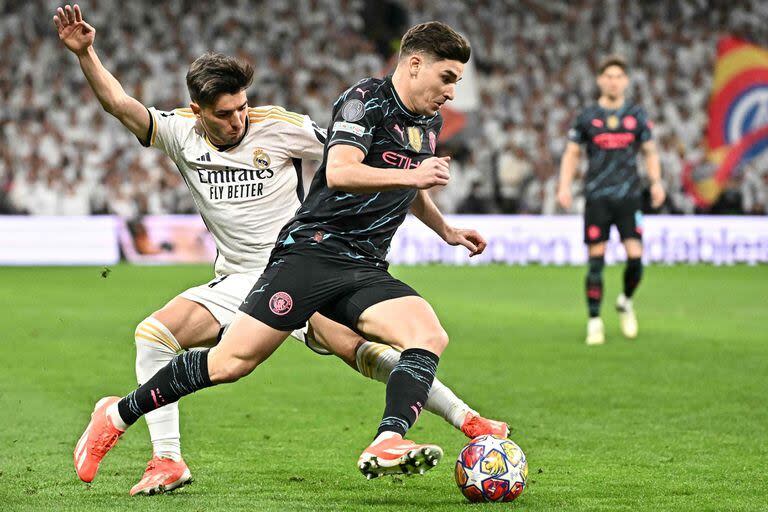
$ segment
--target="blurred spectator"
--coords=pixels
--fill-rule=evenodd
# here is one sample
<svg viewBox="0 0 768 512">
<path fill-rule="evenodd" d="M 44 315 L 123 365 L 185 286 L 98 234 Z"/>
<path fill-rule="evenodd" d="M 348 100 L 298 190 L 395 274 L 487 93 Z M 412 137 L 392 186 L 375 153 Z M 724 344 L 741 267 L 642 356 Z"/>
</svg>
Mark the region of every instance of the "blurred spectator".
<svg viewBox="0 0 768 512">
<path fill-rule="evenodd" d="M 525 151 L 511 140 L 498 157 L 496 168 L 497 173 L 496 177 L 498 205 L 503 213 L 513 213 L 519 210 L 523 186 L 533 175 L 533 165 Z"/>
<path fill-rule="evenodd" d="M 744 167 L 743 176 L 741 187 L 742 207 L 744 213 L 756 215 L 763 215 L 768 213 L 768 160 L 768 156 L 763 158 L 754 160 L 748 165 Z"/>
<path fill-rule="evenodd" d="M 447 142 L 455 155 L 452 181 L 446 189 L 434 193 L 445 212 L 555 212 L 550 189 L 564 146 L 566 131 L 578 107 L 595 99 L 594 70 L 599 57 L 612 52 L 624 53 L 631 64 L 632 95 L 653 117 L 669 199 L 665 212 L 693 213 L 693 203 L 682 190 L 683 153 L 689 158 L 702 145 L 717 37 L 726 31 L 768 47 L 768 3 L 761 0 L 730 2 L 639 2 L 627 0 L 576 0 L 569 2 L 482 0 L 461 3 L 454 0 L 298 0 L 292 1 L 212 0 L 201 10 L 188 0 L 150 1 L 89 0 L 82 4 L 86 17 L 97 29 L 96 45 L 105 64 L 119 78 L 128 92 L 147 105 L 167 109 L 188 105 L 185 81 L 186 65 L 207 49 L 235 54 L 256 64 L 255 81 L 248 95 L 252 104 L 278 104 L 309 115 L 323 127 L 328 124 L 331 105 L 341 91 L 361 77 L 383 74 L 404 26 L 438 18 L 464 32 L 472 44 L 478 107 L 468 114 L 467 131 Z M 34 0 L 5 3 L 0 24 L 0 100 L 3 104 L 0 119 L 0 186 L 4 210 L 42 214 L 116 213 L 131 218 L 145 214 L 192 212 L 195 207 L 177 171 L 159 153 L 147 151 L 99 106 L 74 60 L 58 42 L 50 19 L 60 2 Z M 766 164 L 763 160 L 756 171 L 731 184 L 747 212 L 765 212 Z M 580 198 L 575 197 L 574 212 L 580 208 Z"/>
<path fill-rule="evenodd" d="M 456 211 L 458 213 L 471 214 L 482 214 L 491 213 L 490 207 L 490 203 L 487 198 L 482 196 L 481 191 L 481 184 L 478 180 L 471 183 L 469 193 L 459 204 Z"/>
</svg>

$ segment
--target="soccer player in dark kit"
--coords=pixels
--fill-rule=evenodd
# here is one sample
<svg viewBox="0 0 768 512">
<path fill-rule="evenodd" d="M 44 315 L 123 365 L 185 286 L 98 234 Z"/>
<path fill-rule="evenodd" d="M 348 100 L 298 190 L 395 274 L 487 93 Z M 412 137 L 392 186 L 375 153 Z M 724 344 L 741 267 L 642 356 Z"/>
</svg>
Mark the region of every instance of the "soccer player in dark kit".
<svg viewBox="0 0 768 512">
<path fill-rule="evenodd" d="M 323 160 L 304 203 L 280 233 L 269 263 L 217 347 L 180 354 L 127 397 L 105 397 L 97 403 L 89 423 L 76 448 L 77 471 L 82 480 L 92 481 L 103 458 L 129 426 L 149 412 L 205 387 L 235 381 L 251 372 L 274 352 L 295 327 L 302 325 L 316 311 L 359 332 L 368 339 L 379 340 L 403 351 L 387 382 L 385 411 L 372 444 L 359 456 L 358 467 L 367 478 L 392 473 L 422 473 L 438 463 L 444 453 L 437 445 L 417 444 L 403 438 L 422 410 L 448 337 L 431 307 L 417 292 L 388 273 L 385 258 L 393 235 L 409 211 L 450 244 L 466 246 L 471 256 L 482 253 L 487 243 L 475 230 L 451 228 L 428 196 L 427 189 L 449 183 L 449 159 L 433 156 L 442 121 L 439 111 L 444 103 L 454 98 L 455 86 L 471 53 L 469 43 L 446 24 L 432 22 L 414 26 L 403 36 L 398 64 L 391 78 L 362 80 L 345 91 L 334 105 Z"/>
<path fill-rule="evenodd" d="M 638 333 L 638 325 L 633 306 L 632 297 L 642 277 L 642 219 L 641 202 L 643 183 L 638 174 L 636 160 L 638 151 L 642 151 L 649 180 L 652 207 L 660 207 L 665 198 L 658 155 L 651 131 L 652 125 L 642 107 L 625 98 L 625 92 L 629 84 L 626 61 L 618 56 L 610 56 L 600 63 L 597 82 L 601 94 L 596 104 L 585 108 L 578 116 L 568 135 L 569 140 L 562 158 L 558 191 L 559 204 L 567 210 L 572 205 L 571 186 L 580 156 L 580 145 L 587 145 L 588 168 L 585 178 L 584 240 L 588 247 L 589 260 L 586 281 L 586 291 L 589 313 L 586 342 L 589 345 L 603 344 L 605 339 L 603 322 L 599 315 L 603 291 L 604 256 L 611 225 L 616 225 L 627 254 L 627 261 L 623 277 L 623 292 L 618 296 L 616 305 L 623 334 L 632 340 Z"/>
</svg>

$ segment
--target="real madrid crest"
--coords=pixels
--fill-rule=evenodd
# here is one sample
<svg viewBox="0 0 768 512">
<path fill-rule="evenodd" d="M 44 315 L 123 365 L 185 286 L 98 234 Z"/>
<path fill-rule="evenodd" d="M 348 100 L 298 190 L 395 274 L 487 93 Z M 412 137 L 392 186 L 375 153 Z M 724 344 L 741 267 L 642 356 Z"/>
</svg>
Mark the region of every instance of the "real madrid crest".
<svg viewBox="0 0 768 512">
<path fill-rule="evenodd" d="M 416 127 L 408 127 L 407 130 L 409 143 L 416 152 L 420 152 L 422 147 L 422 134 L 420 129 Z"/>
<path fill-rule="evenodd" d="M 619 125 L 619 118 L 615 115 L 611 115 L 607 118 L 606 123 L 607 127 L 612 130 L 617 128 Z"/>
<path fill-rule="evenodd" d="M 253 164 L 256 169 L 261 170 L 267 169 L 271 164 L 271 160 L 268 154 L 261 148 L 256 148 L 253 153 Z"/>
</svg>

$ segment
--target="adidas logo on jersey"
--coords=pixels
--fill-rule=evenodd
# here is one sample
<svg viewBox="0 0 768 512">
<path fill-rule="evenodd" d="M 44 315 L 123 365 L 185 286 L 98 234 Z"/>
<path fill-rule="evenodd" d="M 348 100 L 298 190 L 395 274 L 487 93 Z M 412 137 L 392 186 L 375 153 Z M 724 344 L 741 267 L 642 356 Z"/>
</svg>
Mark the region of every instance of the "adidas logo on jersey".
<svg viewBox="0 0 768 512">
<path fill-rule="evenodd" d="M 196 161 L 206 162 L 210 162 L 211 160 L 210 154 L 211 153 L 207 152 L 206 153 L 200 156 Z"/>
</svg>

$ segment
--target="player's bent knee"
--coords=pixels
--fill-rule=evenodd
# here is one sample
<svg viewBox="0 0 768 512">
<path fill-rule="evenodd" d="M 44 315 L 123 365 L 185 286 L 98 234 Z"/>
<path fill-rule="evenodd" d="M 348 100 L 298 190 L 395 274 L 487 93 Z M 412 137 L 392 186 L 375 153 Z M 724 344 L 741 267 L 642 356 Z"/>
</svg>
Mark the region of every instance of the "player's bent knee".
<svg viewBox="0 0 768 512">
<path fill-rule="evenodd" d="M 152 346 L 156 346 L 160 350 L 175 353 L 181 352 L 182 348 L 172 332 L 161 322 L 151 316 L 146 318 L 136 326 L 134 334 L 134 339 L 137 344 L 144 344 L 148 343 Z"/>
<path fill-rule="evenodd" d="M 424 336 L 417 338 L 413 348 L 421 348 L 439 355 L 445 350 L 449 342 L 449 338 L 444 329 L 440 328 L 440 329 L 426 333 Z"/>
<path fill-rule="evenodd" d="M 214 368 L 209 367 L 209 375 L 212 382 L 219 383 L 232 383 L 249 374 L 254 370 L 257 364 L 253 362 L 240 359 L 231 359 L 218 364 Z"/>
<path fill-rule="evenodd" d="M 209 353 L 208 362 L 208 371 L 211 381 L 215 383 L 229 383 L 234 382 L 251 373 L 258 365 L 260 361 L 256 359 L 250 359 L 217 353 L 215 348 Z"/>
</svg>

